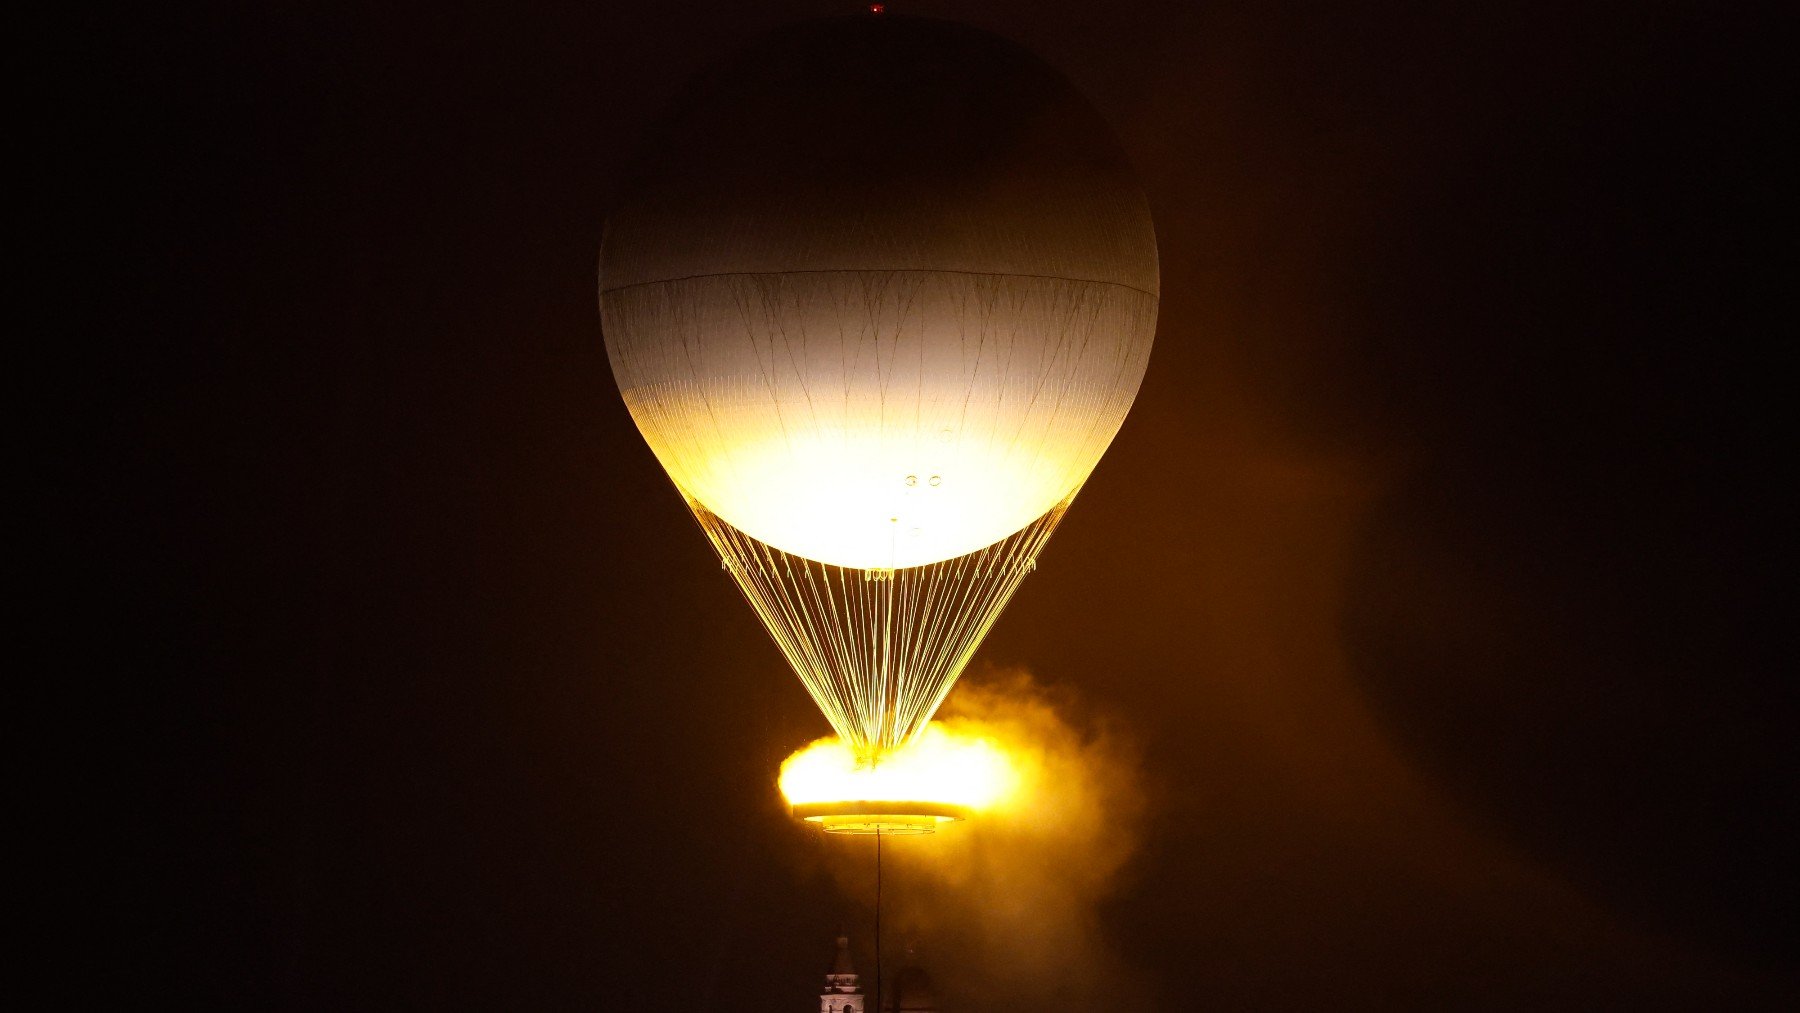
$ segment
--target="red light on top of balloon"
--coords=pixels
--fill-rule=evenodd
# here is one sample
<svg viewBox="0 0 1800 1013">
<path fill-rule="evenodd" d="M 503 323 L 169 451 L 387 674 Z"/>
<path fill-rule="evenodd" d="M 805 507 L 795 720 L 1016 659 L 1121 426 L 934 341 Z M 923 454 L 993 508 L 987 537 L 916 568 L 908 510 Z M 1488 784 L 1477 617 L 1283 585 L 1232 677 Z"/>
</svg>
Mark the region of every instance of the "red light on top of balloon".
<svg viewBox="0 0 1800 1013">
<path fill-rule="evenodd" d="M 872 3 L 868 5 L 868 9 L 871 14 L 882 14 L 885 10 L 885 3 Z"/>
</svg>

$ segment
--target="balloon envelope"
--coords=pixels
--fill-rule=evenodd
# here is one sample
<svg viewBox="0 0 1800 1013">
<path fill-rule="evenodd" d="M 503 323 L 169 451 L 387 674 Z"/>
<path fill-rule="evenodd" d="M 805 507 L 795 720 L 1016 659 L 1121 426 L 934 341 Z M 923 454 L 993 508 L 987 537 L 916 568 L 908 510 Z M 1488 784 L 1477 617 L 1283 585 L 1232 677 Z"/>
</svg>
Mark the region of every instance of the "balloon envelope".
<svg viewBox="0 0 1800 1013">
<path fill-rule="evenodd" d="M 677 486 L 725 523 L 786 553 L 837 566 L 892 570 L 948 560 L 991 546 L 1055 509 L 1079 488 L 1119 428 L 1145 370 L 1154 329 L 1158 286 L 1155 241 L 1146 205 L 1102 119 L 1059 75 L 1013 44 L 954 24 L 885 15 L 806 23 L 783 31 L 696 83 L 661 129 L 609 224 L 601 255 L 601 309 L 611 364 L 634 420 Z"/>
</svg>

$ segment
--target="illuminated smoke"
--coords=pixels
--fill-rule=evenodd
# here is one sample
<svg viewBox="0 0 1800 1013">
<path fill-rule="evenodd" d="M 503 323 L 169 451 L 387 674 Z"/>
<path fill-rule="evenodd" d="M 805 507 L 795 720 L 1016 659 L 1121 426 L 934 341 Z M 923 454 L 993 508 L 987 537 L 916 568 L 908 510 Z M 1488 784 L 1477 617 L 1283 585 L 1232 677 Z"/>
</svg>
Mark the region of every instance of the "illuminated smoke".
<svg viewBox="0 0 1800 1013">
<path fill-rule="evenodd" d="M 1014 783 L 975 818 L 924 837 L 884 839 L 884 965 L 890 977 L 903 962 L 907 943 L 917 943 L 918 961 L 935 979 L 946 1008 L 1094 1010 L 1117 1009 L 1130 991 L 1128 966 L 1107 942 L 1102 913 L 1139 841 L 1144 804 L 1136 749 L 1113 723 L 1082 717 L 1070 696 L 1045 689 L 1024 672 L 990 672 L 961 684 L 941 714 L 944 731 L 955 738 L 990 742 L 1006 757 Z M 851 897 L 872 897 L 872 841 L 830 841 L 833 874 Z"/>
</svg>

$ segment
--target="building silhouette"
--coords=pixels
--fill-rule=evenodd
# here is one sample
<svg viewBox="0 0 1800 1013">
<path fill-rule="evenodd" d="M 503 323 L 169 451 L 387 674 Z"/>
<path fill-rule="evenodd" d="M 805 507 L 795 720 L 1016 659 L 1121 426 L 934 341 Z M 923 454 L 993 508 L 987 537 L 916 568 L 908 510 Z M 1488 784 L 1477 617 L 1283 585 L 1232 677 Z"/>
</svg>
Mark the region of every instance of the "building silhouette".
<svg viewBox="0 0 1800 1013">
<path fill-rule="evenodd" d="M 865 998 L 859 985 L 860 977 L 854 970 L 849 950 L 849 940 L 847 934 L 840 932 L 837 938 L 836 954 L 832 969 L 826 976 L 824 989 L 820 997 L 820 1013 L 865 1013 Z"/>
<path fill-rule="evenodd" d="M 930 977 L 918 963 L 916 944 L 908 942 L 905 964 L 894 976 L 880 997 L 882 1001 L 879 1013 L 941 1013 Z M 853 967 L 847 934 L 840 932 L 837 938 L 836 956 L 831 970 L 825 977 L 825 985 L 820 997 L 820 1013 L 871 1013 L 866 1004 L 870 998 L 863 990 L 860 976 Z"/>
<path fill-rule="evenodd" d="M 941 1013 L 930 978 L 918 961 L 916 944 L 910 941 L 906 948 L 906 961 L 884 992 L 882 1013 Z"/>
</svg>

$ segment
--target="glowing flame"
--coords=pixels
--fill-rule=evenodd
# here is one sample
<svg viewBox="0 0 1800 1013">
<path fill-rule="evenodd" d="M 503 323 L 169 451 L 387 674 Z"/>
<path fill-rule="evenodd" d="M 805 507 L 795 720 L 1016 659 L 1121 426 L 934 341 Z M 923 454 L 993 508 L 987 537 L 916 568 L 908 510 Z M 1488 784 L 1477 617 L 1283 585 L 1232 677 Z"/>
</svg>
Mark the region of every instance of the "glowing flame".
<svg viewBox="0 0 1800 1013">
<path fill-rule="evenodd" d="M 910 745 L 871 762 L 859 762 L 854 750 L 837 738 L 819 739 L 791 756 L 783 763 L 778 784 L 790 805 L 853 801 L 905 801 L 947 804 L 978 811 L 991 807 L 1018 789 L 1019 774 L 999 745 L 991 738 L 959 732 L 933 721 Z"/>
</svg>

